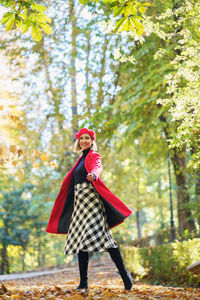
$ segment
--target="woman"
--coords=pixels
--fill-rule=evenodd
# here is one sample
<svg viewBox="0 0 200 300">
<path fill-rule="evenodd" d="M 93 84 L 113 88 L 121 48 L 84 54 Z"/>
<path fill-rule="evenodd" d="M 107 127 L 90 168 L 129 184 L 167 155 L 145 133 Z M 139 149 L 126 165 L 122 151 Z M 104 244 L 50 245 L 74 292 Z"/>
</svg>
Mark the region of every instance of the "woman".
<svg viewBox="0 0 200 300">
<path fill-rule="evenodd" d="M 89 252 L 93 252 L 108 251 L 120 274 L 124 283 L 125 289 L 130 290 L 133 285 L 131 275 L 126 269 L 118 246 L 112 237 L 111 228 L 122 223 L 132 212 L 129 208 L 108 189 L 100 178 L 102 171 L 101 157 L 99 153 L 95 152 L 96 148 L 95 136 L 95 132 L 86 128 L 82 128 L 75 136 L 76 140 L 74 147 L 74 152 L 78 152 L 82 151 L 82 155 L 77 161 L 74 166 L 65 177 L 58 195 L 55 202 L 47 227 L 47 232 L 59 234 L 60 233 L 67 234 L 65 249 L 64 254 L 78 254 L 79 269 L 80 277 L 80 283 L 77 289 L 88 288 L 88 272 Z"/>
</svg>

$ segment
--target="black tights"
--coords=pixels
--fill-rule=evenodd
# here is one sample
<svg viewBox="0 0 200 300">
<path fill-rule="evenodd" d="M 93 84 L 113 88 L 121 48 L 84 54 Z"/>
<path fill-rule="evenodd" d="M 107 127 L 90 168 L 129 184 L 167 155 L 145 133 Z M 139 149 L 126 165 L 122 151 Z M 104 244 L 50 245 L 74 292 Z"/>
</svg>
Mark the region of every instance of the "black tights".
<svg viewBox="0 0 200 300">
<path fill-rule="evenodd" d="M 121 276 L 125 286 L 125 289 L 130 290 L 132 286 L 132 281 L 131 274 L 126 270 L 121 253 L 119 247 L 115 248 L 110 248 L 106 249 L 109 253 L 119 272 Z M 79 271 L 80 277 L 80 283 L 77 289 L 84 288 L 88 288 L 88 269 L 89 257 L 89 253 L 80 250 L 78 254 Z"/>
</svg>

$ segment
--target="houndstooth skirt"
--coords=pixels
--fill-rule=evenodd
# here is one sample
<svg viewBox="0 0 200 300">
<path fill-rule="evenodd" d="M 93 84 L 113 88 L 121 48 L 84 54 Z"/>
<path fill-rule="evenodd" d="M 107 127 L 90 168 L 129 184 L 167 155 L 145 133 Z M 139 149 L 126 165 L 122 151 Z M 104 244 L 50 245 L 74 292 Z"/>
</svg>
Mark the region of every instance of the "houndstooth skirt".
<svg viewBox="0 0 200 300">
<path fill-rule="evenodd" d="M 99 252 L 106 251 L 107 248 L 117 248 L 118 246 L 112 237 L 112 233 L 107 222 L 105 208 L 100 196 L 94 187 L 91 182 L 83 182 L 85 183 L 76 184 L 74 188 L 74 206 L 72 214 L 69 228 L 66 240 L 64 254 L 78 254 L 79 250 L 90 252 Z"/>
</svg>

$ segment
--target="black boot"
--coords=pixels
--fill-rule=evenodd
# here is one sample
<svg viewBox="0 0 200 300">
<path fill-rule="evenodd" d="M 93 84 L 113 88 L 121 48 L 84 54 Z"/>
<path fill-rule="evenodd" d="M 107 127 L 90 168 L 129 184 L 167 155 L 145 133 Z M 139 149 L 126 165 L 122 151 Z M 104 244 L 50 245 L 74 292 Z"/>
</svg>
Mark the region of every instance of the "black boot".
<svg viewBox="0 0 200 300">
<path fill-rule="evenodd" d="M 75 289 L 77 290 L 85 288 L 86 290 L 88 287 L 88 277 L 87 275 L 88 271 L 89 253 L 80 250 L 78 254 L 79 271 L 80 277 L 80 283 L 78 287 Z"/>
<path fill-rule="evenodd" d="M 119 248 L 108 248 L 107 250 L 109 253 L 119 272 L 124 283 L 125 288 L 126 290 L 130 290 L 131 289 L 133 284 L 133 280 L 129 271 L 127 271 L 123 262 L 123 261 L 120 250 Z"/>
</svg>

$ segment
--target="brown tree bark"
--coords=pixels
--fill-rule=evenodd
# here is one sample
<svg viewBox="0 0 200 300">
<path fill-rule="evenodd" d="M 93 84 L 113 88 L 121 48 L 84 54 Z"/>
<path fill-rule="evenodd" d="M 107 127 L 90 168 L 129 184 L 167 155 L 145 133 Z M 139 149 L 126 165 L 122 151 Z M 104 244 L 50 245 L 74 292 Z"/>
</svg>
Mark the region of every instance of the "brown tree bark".
<svg viewBox="0 0 200 300">
<path fill-rule="evenodd" d="M 7 249 L 7 244 L 3 243 L 2 247 L 1 256 L 1 274 L 5 274 L 3 273 L 9 274 L 9 263 Z"/>
<path fill-rule="evenodd" d="M 196 179 L 195 190 L 196 202 L 198 203 L 198 207 L 197 205 L 198 209 L 200 205 L 200 177 L 199 175 Z M 200 211 L 197 218 L 198 224 L 198 228 L 199 226 L 198 230 L 200 233 Z"/>
<path fill-rule="evenodd" d="M 104 101 L 104 97 L 103 88 L 104 84 L 103 81 L 103 77 L 105 74 L 106 55 L 106 53 L 109 41 L 108 37 L 105 34 L 102 50 L 102 56 L 100 64 L 101 64 L 101 69 L 99 75 L 99 87 L 97 96 L 96 107 L 100 109 Z"/>
<path fill-rule="evenodd" d="M 86 82 L 86 113 L 88 116 L 89 118 L 91 115 L 91 110 L 92 106 L 91 97 L 91 84 L 89 78 L 90 66 L 89 68 L 90 58 L 91 45 L 90 40 L 90 33 L 89 29 L 86 33 L 87 42 L 86 55 L 87 53 L 86 60 L 86 66 L 85 70 Z"/>
<path fill-rule="evenodd" d="M 140 218 L 141 216 L 140 205 L 137 205 L 136 217 L 136 221 L 138 236 L 138 238 L 141 238 L 142 236 L 142 231 Z M 136 196 L 137 194 L 136 205 L 139 200 L 140 193 L 139 190 L 139 179 L 140 181 L 139 176 L 136 184 Z"/>
<path fill-rule="evenodd" d="M 71 54 L 70 68 L 71 86 L 71 96 L 72 106 L 71 104 L 72 110 L 72 124 L 73 136 L 74 136 L 78 129 L 78 122 L 77 103 L 77 97 L 76 78 L 76 64 L 75 66 L 77 52 L 76 45 L 77 34 L 78 34 L 77 28 L 76 23 L 77 25 L 77 20 L 75 12 L 75 5 L 74 0 L 69 0 L 69 14 L 71 26 L 71 47 L 72 45 Z"/>
<path fill-rule="evenodd" d="M 188 230 L 190 232 L 196 230 L 195 224 L 192 215 L 191 211 L 188 205 L 190 201 L 190 196 L 188 188 L 187 177 L 186 172 L 185 174 L 186 166 L 186 149 L 180 150 L 177 148 L 175 148 L 174 154 L 171 158 L 173 165 L 176 178 L 177 192 L 177 205 L 178 209 L 179 231 L 181 235 L 184 231 L 184 230 Z"/>
<path fill-rule="evenodd" d="M 178 220 L 179 234 L 182 235 L 182 234 L 186 229 L 189 232 L 196 230 L 195 224 L 192 215 L 191 211 L 189 207 L 190 200 L 190 196 L 188 188 L 188 181 L 186 171 L 186 149 L 184 148 L 181 150 L 176 147 L 175 146 L 171 155 L 171 159 L 173 166 L 176 180 L 177 194 L 177 200 Z M 165 118 L 164 113 L 162 113 L 159 117 L 161 122 L 163 123 L 163 130 L 165 134 L 165 136 L 167 140 L 171 138 L 171 129 L 166 117 Z"/>
</svg>

